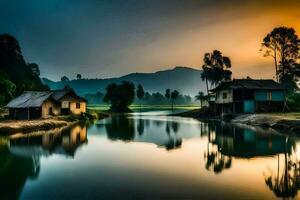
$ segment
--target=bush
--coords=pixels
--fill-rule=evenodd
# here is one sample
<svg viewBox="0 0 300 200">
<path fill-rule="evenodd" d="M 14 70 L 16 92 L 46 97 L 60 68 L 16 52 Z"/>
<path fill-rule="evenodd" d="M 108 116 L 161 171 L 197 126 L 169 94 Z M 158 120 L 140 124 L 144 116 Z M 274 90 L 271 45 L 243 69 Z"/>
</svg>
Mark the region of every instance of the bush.
<svg viewBox="0 0 300 200">
<path fill-rule="evenodd" d="M 297 93 L 290 94 L 287 98 L 287 104 L 288 108 L 292 111 L 300 111 L 300 92 L 295 92 Z"/>
</svg>

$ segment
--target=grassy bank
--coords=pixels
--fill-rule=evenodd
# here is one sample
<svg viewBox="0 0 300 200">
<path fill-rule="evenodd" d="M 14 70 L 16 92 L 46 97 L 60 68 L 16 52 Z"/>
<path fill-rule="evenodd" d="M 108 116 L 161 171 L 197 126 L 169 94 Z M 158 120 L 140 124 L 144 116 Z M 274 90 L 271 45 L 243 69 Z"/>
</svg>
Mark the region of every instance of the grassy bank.
<svg viewBox="0 0 300 200">
<path fill-rule="evenodd" d="M 55 117 L 53 118 L 47 119 L 27 120 L 4 120 L 0 122 L 0 134 L 5 135 L 6 135 L 19 132 L 30 132 L 40 130 L 49 130 L 55 128 L 67 126 L 73 125 L 71 124 L 76 123 L 80 120 L 68 117 Z"/>
</svg>

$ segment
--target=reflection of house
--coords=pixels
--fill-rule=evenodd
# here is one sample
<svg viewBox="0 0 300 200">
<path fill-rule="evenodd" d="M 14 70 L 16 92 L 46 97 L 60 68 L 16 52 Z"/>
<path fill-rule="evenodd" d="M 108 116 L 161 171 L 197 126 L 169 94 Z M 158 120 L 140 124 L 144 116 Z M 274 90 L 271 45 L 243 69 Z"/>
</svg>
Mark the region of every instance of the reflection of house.
<svg viewBox="0 0 300 200">
<path fill-rule="evenodd" d="M 42 117 L 42 118 L 53 115 L 54 116 L 65 114 L 73 114 L 78 115 L 86 112 L 86 102 L 87 102 L 84 98 L 77 96 L 73 89 L 65 89 L 64 90 L 44 91 L 39 92 L 33 91 L 26 91 L 18 97 L 14 99 L 6 106 L 9 110 L 9 117 L 12 119 L 34 119 Z"/>
<path fill-rule="evenodd" d="M 236 79 L 227 82 L 223 82 L 212 91 L 216 93 L 216 98 L 215 102 L 217 111 L 219 113 L 248 113 L 261 112 L 278 111 L 282 111 L 284 107 L 285 95 L 285 88 L 281 85 L 272 80 L 256 80 L 248 78 L 249 79 Z"/>
<path fill-rule="evenodd" d="M 82 127 L 78 125 L 73 127 L 70 129 L 61 130 L 48 133 L 44 133 L 39 135 L 28 136 L 18 138 L 14 138 L 10 139 L 10 151 L 15 154 L 24 156 L 41 155 L 48 155 L 52 153 L 65 155 L 74 156 L 77 148 L 82 144 L 87 142 L 87 131 L 86 127 Z"/>
<path fill-rule="evenodd" d="M 215 138 L 212 142 L 217 145 L 220 152 L 225 155 L 230 156 L 240 157 L 247 158 L 259 156 L 266 156 L 275 155 L 280 153 L 291 152 L 292 146 L 291 140 L 286 143 L 286 138 L 282 136 L 273 134 L 263 133 L 254 132 L 253 130 L 249 129 L 240 128 L 231 126 L 216 126 L 216 133 Z"/>
</svg>

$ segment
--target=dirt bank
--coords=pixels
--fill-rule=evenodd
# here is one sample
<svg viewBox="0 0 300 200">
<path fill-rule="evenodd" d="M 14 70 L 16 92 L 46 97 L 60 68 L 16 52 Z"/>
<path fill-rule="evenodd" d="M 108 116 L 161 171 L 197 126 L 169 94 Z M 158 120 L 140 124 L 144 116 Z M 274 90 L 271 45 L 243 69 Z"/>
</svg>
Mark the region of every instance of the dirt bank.
<svg viewBox="0 0 300 200">
<path fill-rule="evenodd" d="M 252 126 L 258 126 L 264 128 L 271 128 L 277 131 L 282 132 L 293 133 L 300 134 L 300 113 L 270 113 L 254 114 L 232 115 L 216 116 L 211 112 L 207 109 L 208 110 L 204 110 L 196 109 L 198 110 L 193 110 L 182 113 L 176 114 L 176 116 L 186 117 L 190 117 L 202 120 L 204 119 L 207 120 L 224 120 L 233 123 L 240 124 L 244 124 Z"/>
<path fill-rule="evenodd" d="M 269 114 L 249 114 L 236 116 L 235 118 L 230 121 L 233 123 L 240 123 L 254 126 L 258 126 L 266 128 L 271 128 L 276 130 L 280 132 L 287 132 L 300 134 L 300 113 L 273 113 Z"/>
</svg>

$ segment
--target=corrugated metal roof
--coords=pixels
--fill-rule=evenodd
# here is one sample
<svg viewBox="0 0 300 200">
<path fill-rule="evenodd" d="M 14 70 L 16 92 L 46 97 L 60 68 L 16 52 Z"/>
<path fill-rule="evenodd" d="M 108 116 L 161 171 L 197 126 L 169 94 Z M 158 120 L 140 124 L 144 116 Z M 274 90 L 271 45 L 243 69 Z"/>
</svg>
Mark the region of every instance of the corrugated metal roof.
<svg viewBox="0 0 300 200">
<path fill-rule="evenodd" d="M 38 91 L 25 91 L 18 97 L 9 102 L 6 106 L 8 108 L 21 108 L 36 107 L 40 107 L 43 103 L 46 100 L 51 96 L 52 92 L 50 91 L 36 92 Z"/>
<path fill-rule="evenodd" d="M 282 85 L 278 83 L 273 80 L 269 79 L 264 79 L 260 80 L 254 79 L 233 79 L 235 80 L 224 82 L 223 82 L 211 91 L 214 91 L 226 88 L 237 89 L 244 89 L 263 90 L 285 90 L 286 88 Z"/>
<path fill-rule="evenodd" d="M 51 97 L 53 99 L 58 102 L 62 98 L 70 92 L 74 92 L 74 97 L 73 95 L 72 99 L 77 99 L 80 101 L 84 101 L 86 102 L 87 100 L 81 97 L 77 96 L 73 90 L 69 89 L 65 89 L 63 90 L 43 91 L 26 91 L 24 92 L 18 97 L 9 102 L 6 106 L 8 108 L 21 108 L 36 107 L 40 107 L 43 103 L 46 100 Z"/>
</svg>

